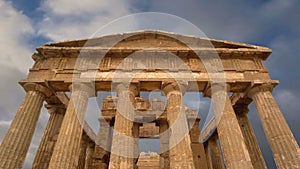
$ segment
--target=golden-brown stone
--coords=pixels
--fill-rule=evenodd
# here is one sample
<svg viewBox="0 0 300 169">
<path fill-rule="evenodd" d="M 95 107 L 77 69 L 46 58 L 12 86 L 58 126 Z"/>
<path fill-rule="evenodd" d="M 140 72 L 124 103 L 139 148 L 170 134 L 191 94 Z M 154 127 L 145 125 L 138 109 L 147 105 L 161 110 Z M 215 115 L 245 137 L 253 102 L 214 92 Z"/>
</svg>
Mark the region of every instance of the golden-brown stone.
<svg viewBox="0 0 300 169">
<path fill-rule="evenodd" d="M 223 168 L 238 169 L 267 168 L 244 110 L 237 107 L 246 100 L 246 106 L 253 100 L 255 104 L 278 168 L 300 168 L 300 151 L 297 143 L 271 93 L 272 89 L 278 84 L 277 80 L 272 80 L 262 62 L 267 59 L 271 52 L 268 48 L 240 43 L 195 37 L 159 31 L 138 31 L 138 32 L 110 35 L 98 38 L 58 42 L 47 44 L 37 48 L 37 53 L 31 55 L 35 62 L 26 79 L 19 82 L 27 93 L 0 147 L 0 168 L 11 169 L 18 169 L 22 168 L 33 134 L 43 101 L 47 102 L 50 114 L 50 118 L 35 158 L 32 168 L 70 169 L 81 168 L 111 168 L 139 168 L 143 169 L 154 168 L 173 168 L 202 169 Z M 200 134 L 199 124 L 200 118 L 192 114 L 183 105 L 182 100 L 185 92 L 201 92 L 206 96 L 211 96 L 216 114 Z M 100 120 L 100 130 L 97 136 L 84 120 L 89 97 L 96 96 L 98 91 L 117 91 L 117 97 L 110 96 L 103 100 Z M 146 138 L 160 138 L 161 155 L 149 153 L 139 154 L 139 137 Z M 156 99 L 144 99 L 139 96 L 140 91 L 148 91 L 159 90 L 163 92 L 167 98 L 166 102 Z M 208 66 L 221 64 L 211 73 Z M 72 91 L 70 100 L 65 92 Z M 229 91 L 233 93 L 231 100 L 228 95 Z M 219 138 L 222 150 L 218 145 L 217 138 Z M 172 58 L 169 54 L 175 55 L 177 59 Z"/>
</svg>

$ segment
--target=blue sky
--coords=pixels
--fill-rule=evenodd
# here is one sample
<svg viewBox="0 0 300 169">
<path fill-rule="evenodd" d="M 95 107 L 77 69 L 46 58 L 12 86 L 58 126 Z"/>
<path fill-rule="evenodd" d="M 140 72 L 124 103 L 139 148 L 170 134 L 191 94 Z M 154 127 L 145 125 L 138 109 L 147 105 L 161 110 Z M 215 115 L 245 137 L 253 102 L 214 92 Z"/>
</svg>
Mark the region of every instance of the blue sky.
<svg viewBox="0 0 300 169">
<path fill-rule="evenodd" d="M 210 38 L 229 40 L 266 46 L 272 49 L 273 53 L 265 63 L 270 72 L 272 78 L 280 80 L 280 84 L 273 93 L 284 115 L 298 142 L 300 142 L 300 115 L 298 106 L 300 102 L 299 96 L 300 76 L 300 50 L 299 46 L 300 42 L 300 0 L 254 0 L 250 1 L 242 0 L 206 0 L 151 0 L 88 0 L 84 1 L 76 0 L 16 0 L 12 1 L 0 0 L 0 59 L 0 75 L 1 79 L 0 88 L 1 92 L 0 113 L 0 141 L 1 141 L 25 93 L 16 82 L 25 77 L 28 70 L 32 65 L 31 55 L 36 47 L 48 42 L 89 37 L 99 28 L 119 17 L 138 12 L 160 12 L 172 14 L 185 19 L 197 26 Z M 261 126 L 253 105 L 251 105 L 251 111 L 249 117 L 254 128 L 269 168 L 275 168 L 274 163 Z M 29 168 L 48 117 L 47 113 L 43 109 L 24 168 Z M 111 34 L 116 31 L 129 29 L 130 25 L 124 25 L 110 30 Z"/>
</svg>

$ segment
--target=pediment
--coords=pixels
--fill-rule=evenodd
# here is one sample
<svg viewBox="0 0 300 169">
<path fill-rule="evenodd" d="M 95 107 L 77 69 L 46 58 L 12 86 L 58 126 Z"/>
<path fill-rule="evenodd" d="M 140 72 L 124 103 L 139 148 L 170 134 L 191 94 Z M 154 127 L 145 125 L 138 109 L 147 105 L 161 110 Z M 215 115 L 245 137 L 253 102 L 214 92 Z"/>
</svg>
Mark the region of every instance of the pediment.
<svg viewBox="0 0 300 169">
<path fill-rule="evenodd" d="M 105 53 L 108 51 L 112 53 L 125 53 L 129 54 L 141 50 L 153 50 L 169 51 L 175 54 L 179 52 L 183 52 L 187 53 L 192 52 L 217 52 L 222 57 L 257 57 L 265 60 L 272 52 L 269 48 L 242 43 L 222 40 L 218 40 L 206 38 L 161 31 L 144 30 L 142 31 L 138 31 L 126 33 L 109 35 L 95 38 L 76 40 L 72 40 L 61 42 L 56 42 L 44 45 L 37 48 L 38 53 L 33 56 L 34 60 L 41 57 L 77 57 L 82 51 L 92 53 Z"/>
<path fill-rule="evenodd" d="M 172 48 L 176 47 L 180 48 L 190 46 L 188 47 L 207 48 L 226 48 L 231 49 L 246 48 L 253 49 L 260 48 L 260 46 L 256 46 L 248 44 L 228 41 L 197 37 L 188 35 L 183 35 L 169 32 L 144 30 L 145 31 L 139 31 L 120 34 L 109 35 L 101 37 L 93 38 L 89 39 L 73 40 L 61 42 L 55 42 L 50 44 L 44 45 L 50 47 L 124 47 L 128 48 L 132 47 L 145 48 L 168 48 L 172 47 Z"/>
</svg>

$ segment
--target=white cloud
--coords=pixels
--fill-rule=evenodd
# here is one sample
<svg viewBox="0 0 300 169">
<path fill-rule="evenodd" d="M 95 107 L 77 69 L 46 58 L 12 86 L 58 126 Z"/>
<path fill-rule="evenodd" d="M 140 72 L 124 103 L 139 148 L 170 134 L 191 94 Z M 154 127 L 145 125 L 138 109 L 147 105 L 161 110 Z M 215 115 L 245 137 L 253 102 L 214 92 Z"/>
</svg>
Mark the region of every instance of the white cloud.
<svg viewBox="0 0 300 169">
<path fill-rule="evenodd" d="M 0 43 L 0 78 L 2 79 L 0 85 L 1 94 L 0 111 L 0 141 L 1 143 L 17 110 L 19 106 L 24 95 L 24 93 L 18 83 L 18 80 L 25 78 L 26 73 L 31 66 L 33 62 L 31 56 L 34 50 L 31 45 L 28 41 L 34 33 L 34 29 L 32 25 L 31 20 L 25 15 L 21 12 L 15 9 L 10 2 L 0 0 Z M 33 142 L 29 150 L 28 154 L 24 168 L 30 168 L 30 166 L 34 152 L 33 149 L 38 146 L 38 143 L 41 136 L 42 131 L 44 127 L 45 121 L 43 123 L 39 123 L 38 127 L 33 138 Z M 48 119 L 43 116 L 42 117 L 44 119 Z"/>
<path fill-rule="evenodd" d="M 0 52 L 1 50 L 0 57 L 0 66 L 1 71 L 5 71 L 2 67 L 2 65 L 8 66 L 19 70 L 23 72 L 27 72 L 28 68 L 32 63 L 31 59 L 31 55 L 32 51 L 26 41 L 26 37 L 27 38 L 35 32 L 30 22 L 30 19 L 21 12 L 14 9 L 10 3 L 4 0 L 0 0 L 0 26 L 1 24 L 0 31 Z"/>
<path fill-rule="evenodd" d="M 128 0 L 101 0 L 103 1 L 89 0 L 85 1 L 75 0 L 71 2 L 67 0 L 46 0 L 42 5 L 41 9 L 45 12 L 44 19 L 40 22 L 39 27 L 39 34 L 47 37 L 55 41 L 70 39 L 86 38 L 92 35 L 99 28 L 103 26 L 113 20 L 119 17 L 130 14 L 130 4 Z M 125 27 L 130 25 L 128 23 Z"/>
<path fill-rule="evenodd" d="M 17 81 L 24 77 L 25 74 L 32 63 L 31 56 L 32 51 L 26 41 L 26 38 L 30 37 L 34 31 L 29 18 L 20 12 L 13 8 L 11 3 L 3 0 L 0 0 L 0 38 L 0 52 L 0 78 L 2 79 L 0 84 L 1 96 L 0 111 L 1 109 L 0 120 L 9 121 L 14 115 L 20 102 L 19 96 L 23 96 Z M 4 131 L 1 131 L 1 135 L 0 139 L 2 140 Z"/>
<path fill-rule="evenodd" d="M 110 15 L 117 12 L 120 13 L 126 13 L 128 7 L 126 3 L 128 2 L 121 0 L 104 0 L 100 1 L 90 0 L 85 0 L 84 2 L 80 0 L 72 0 L 72 3 L 68 0 L 46 0 L 43 5 L 43 9 L 44 8 L 48 11 L 54 15 L 64 15 L 81 16 L 85 14 L 89 14 L 102 13 L 102 15 Z"/>
</svg>

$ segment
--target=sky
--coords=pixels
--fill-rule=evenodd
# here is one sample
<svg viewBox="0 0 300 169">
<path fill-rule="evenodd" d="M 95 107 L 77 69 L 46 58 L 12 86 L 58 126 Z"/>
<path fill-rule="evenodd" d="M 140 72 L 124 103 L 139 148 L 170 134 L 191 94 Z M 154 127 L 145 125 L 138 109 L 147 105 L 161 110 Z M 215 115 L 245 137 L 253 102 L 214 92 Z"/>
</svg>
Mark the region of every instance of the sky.
<svg viewBox="0 0 300 169">
<path fill-rule="evenodd" d="M 132 30 L 136 20 L 130 18 L 122 21 L 117 24 L 111 24 L 110 29 L 105 29 L 105 25 L 120 17 L 141 12 L 157 12 L 166 13 L 183 18 L 197 27 L 209 38 L 222 39 L 265 46 L 270 48 L 274 51 L 264 63 L 269 71 L 272 79 L 280 80 L 280 85 L 274 89 L 273 94 L 298 142 L 300 142 L 300 115 L 298 106 L 300 102 L 299 96 L 300 76 L 300 56 L 300 21 L 300 0 L 294 0 L 217 0 L 151 0 L 88 0 L 84 1 L 76 0 L 15 0 L 11 1 L 5 0 L 0 0 L 0 76 L 1 80 L 0 85 L 0 142 L 1 142 L 25 94 L 23 90 L 17 83 L 20 79 L 24 79 L 33 63 L 31 56 L 37 47 L 49 42 L 91 37 L 99 28 L 103 27 L 103 34 Z M 253 126 L 266 161 L 269 168 L 275 168 L 274 162 L 253 103 L 250 107 L 249 117 Z M 37 147 L 48 119 L 48 113 L 43 109 L 23 168 L 30 168 Z M 180 29 L 172 29 L 176 32 L 189 34 L 191 30 L 181 26 Z"/>
</svg>

